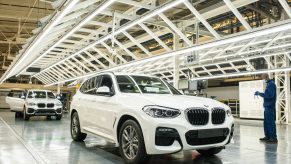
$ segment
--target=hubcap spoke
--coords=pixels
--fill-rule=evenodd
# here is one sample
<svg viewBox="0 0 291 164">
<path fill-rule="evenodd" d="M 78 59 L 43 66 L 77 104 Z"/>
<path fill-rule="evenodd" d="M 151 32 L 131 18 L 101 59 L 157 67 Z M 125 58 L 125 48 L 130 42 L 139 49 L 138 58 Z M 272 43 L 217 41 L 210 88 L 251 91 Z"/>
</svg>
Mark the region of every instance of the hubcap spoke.
<svg viewBox="0 0 291 164">
<path fill-rule="evenodd" d="M 124 155 L 129 159 L 134 159 L 136 157 L 138 150 L 139 147 L 138 142 L 139 142 L 137 133 L 135 128 L 134 127 L 129 125 L 123 130 L 122 135 L 122 140 L 121 142 Z"/>
<path fill-rule="evenodd" d="M 72 124 L 72 131 L 75 136 L 78 132 L 78 121 L 76 117 L 73 117 Z"/>
</svg>

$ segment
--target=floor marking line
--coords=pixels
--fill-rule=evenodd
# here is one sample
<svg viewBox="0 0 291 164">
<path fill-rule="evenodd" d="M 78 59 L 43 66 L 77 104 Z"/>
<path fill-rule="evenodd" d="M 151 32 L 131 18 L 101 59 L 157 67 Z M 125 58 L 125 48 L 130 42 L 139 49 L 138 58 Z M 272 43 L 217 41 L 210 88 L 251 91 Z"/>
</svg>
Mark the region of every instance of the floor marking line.
<svg viewBox="0 0 291 164">
<path fill-rule="evenodd" d="M 45 160 L 35 151 L 33 149 L 29 144 L 25 143 L 25 142 L 14 130 L 0 115 L 0 120 L 2 120 L 2 121 L 6 126 L 14 135 L 23 145 L 26 149 L 32 156 L 36 161 L 37 163 L 42 164 L 46 164 Z"/>
</svg>

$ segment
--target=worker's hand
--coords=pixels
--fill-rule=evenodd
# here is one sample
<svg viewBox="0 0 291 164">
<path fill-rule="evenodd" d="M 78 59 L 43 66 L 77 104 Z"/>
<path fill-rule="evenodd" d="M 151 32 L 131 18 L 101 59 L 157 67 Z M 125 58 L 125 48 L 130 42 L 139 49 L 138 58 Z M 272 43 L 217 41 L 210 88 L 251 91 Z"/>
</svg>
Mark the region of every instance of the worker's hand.
<svg viewBox="0 0 291 164">
<path fill-rule="evenodd" d="M 258 91 L 257 91 L 253 94 L 256 96 L 257 96 L 261 93 Z"/>
</svg>

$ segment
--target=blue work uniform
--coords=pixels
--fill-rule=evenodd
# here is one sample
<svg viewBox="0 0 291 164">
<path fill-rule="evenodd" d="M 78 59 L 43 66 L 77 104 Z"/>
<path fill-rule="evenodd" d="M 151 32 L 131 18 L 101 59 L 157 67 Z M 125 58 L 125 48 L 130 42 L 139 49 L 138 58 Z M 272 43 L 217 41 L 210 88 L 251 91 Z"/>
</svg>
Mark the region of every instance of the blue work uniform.
<svg viewBox="0 0 291 164">
<path fill-rule="evenodd" d="M 264 93 L 259 93 L 259 97 L 260 96 L 264 99 L 264 103 L 263 105 L 265 110 L 264 111 L 264 126 L 265 136 L 268 138 L 273 139 L 277 139 L 276 130 L 276 123 L 275 125 L 276 117 L 276 86 L 273 80 L 268 80 L 267 83 L 266 89 Z"/>
</svg>

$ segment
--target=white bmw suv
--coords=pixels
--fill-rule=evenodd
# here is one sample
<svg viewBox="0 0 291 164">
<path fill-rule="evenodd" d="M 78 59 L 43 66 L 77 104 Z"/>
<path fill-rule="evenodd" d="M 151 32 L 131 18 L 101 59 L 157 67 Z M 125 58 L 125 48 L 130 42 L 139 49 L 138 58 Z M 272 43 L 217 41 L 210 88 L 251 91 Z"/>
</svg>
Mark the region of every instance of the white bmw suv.
<svg viewBox="0 0 291 164">
<path fill-rule="evenodd" d="M 92 134 L 103 138 L 119 147 L 120 153 L 126 163 L 142 163 L 149 159 L 149 155 L 174 153 L 183 150 L 196 150 L 203 155 L 212 155 L 220 152 L 232 139 L 234 128 L 234 121 L 229 107 L 219 102 L 212 99 L 183 95 L 167 82 L 153 76 L 135 75 L 108 72 L 100 74 L 86 80 L 73 98 L 71 105 L 71 135 L 74 141 L 82 141 L 86 138 L 87 134 Z"/>
</svg>

